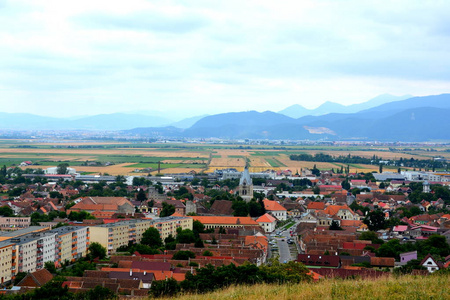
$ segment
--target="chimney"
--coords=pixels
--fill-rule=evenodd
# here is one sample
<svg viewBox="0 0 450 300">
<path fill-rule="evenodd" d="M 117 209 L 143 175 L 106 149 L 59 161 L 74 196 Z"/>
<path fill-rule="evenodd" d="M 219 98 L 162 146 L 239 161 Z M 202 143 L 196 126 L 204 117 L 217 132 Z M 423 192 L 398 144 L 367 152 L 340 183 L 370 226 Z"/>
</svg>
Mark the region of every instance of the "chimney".
<svg viewBox="0 0 450 300">
<path fill-rule="evenodd" d="M 130 269 L 130 273 L 129 274 L 131 278 L 132 275 L 132 269 Z"/>
<path fill-rule="evenodd" d="M 145 270 L 143 273 L 144 277 L 147 273 Z"/>
</svg>

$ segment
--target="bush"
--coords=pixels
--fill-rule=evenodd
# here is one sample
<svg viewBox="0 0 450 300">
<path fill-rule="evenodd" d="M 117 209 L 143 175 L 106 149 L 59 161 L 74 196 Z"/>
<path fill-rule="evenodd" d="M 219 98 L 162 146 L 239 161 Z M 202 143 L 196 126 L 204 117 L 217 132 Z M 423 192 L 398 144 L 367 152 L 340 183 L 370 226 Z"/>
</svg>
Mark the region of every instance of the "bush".
<svg viewBox="0 0 450 300">
<path fill-rule="evenodd" d="M 173 255 L 172 259 L 177 260 L 188 260 L 190 258 L 194 258 L 196 257 L 194 252 L 190 251 L 188 251 L 180 250 Z"/>
</svg>

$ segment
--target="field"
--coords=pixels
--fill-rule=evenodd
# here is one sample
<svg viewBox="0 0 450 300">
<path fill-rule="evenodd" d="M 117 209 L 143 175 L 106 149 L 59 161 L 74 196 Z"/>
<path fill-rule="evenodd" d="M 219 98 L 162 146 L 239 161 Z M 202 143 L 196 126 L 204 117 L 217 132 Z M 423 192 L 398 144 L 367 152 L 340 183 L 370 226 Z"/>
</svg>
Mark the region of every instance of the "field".
<svg viewBox="0 0 450 300">
<path fill-rule="evenodd" d="M 334 299 L 338 300 L 343 299 L 355 300 L 368 299 L 391 299 L 395 300 L 400 299 L 404 300 L 415 299 L 450 299 L 450 276 L 446 275 L 432 276 L 419 277 L 407 276 L 399 278 L 391 277 L 375 280 L 364 280 L 360 279 L 348 280 L 326 280 L 315 283 L 303 283 L 291 285 L 266 285 L 244 286 L 235 286 L 224 290 L 202 295 L 184 295 L 171 298 L 181 300 L 223 300 L 234 299 L 257 300 L 263 299 L 267 300 L 310 299 L 324 299 L 322 300 Z"/>
<path fill-rule="evenodd" d="M 301 146 L 254 146 L 230 144 L 158 144 L 98 142 L 87 141 L 83 143 L 79 142 L 44 143 L 31 140 L 0 140 L 0 165 L 12 166 L 17 165 L 24 161 L 33 161 L 33 168 L 46 168 L 56 166 L 64 161 L 79 172 L 91 174 L 129 175 L 143 173 L 157 174 L 160 163 L 161 173 L 211 172 L 217 169 L 234 168 L 240 171 L 248 164 L 251 172 L 260 172 L 268 169 L 279 170 L 289 169 L 294 172 L 299 171 L 303 168 L 312 168 L 315 164 L 318 169 L 339 169 L 343 165 L 339 163 L 300 161 L 291 161 L 289 155 L 305 153 L 310 154 L 323 153 L 335 156 L 346 155 L 360 156 L 370 158 L 375 155 L 384 159 L 397 159 L 401 157 L 408 159 L 431 159 L 437 156 L 445 157 L 450 159 L 449 147 L 440 146 L 432 149 L 427 145 L 419 145 L 408 148 L 403 147 L 369 146 L 315 146 L 311 145 Z M 378 165 L 350 164 L 351 172 L 360 171 L 365 172 L 378 171 Z M 392 167 L 385 167 L 384 170 L 397 170 Z M 106 162 L 111 165 L 105 167 Z"/>
</svg>

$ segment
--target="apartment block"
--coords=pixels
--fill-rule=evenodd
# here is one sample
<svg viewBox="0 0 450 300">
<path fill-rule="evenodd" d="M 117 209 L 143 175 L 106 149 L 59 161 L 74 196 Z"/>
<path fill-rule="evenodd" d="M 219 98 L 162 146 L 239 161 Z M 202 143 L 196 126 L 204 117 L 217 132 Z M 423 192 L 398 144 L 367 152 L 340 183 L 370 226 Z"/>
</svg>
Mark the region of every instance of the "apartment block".
<svg viewBox="0 0 450 300">
<path fill-rule="evenodd" d="M 15 258 L 13 254 L 13 249 L 14 243 L 13 243 L 9 241 L 3 241 L 5 242 L 0 242 L 0 284 L 2 284 L 12 279 L 12 265 L 13 261 Z"/>
<path fill-rule="evenodd" d="M 191 218 L 183 217 L 164 217 L 166 218 L 152 219 L 129 220 L 89 227 L 90 235 L 90 241 L 99 243 L 106 248 L 109 254 L 114 254 L 119 247 L 128 245 L 129 242 L 134 243 L 140 243 L 143 234 L 149 227 L 155 227 L 160 233 L 161 237 L 163 240 L 171 234 L 175 237 L 177 228 L 181 227 L 183 229 L 192 229 L 192 224 L 193 220 Z"/>
<path fill-rule="evenodd" d="M 4 217 L 0 216 L 0 230 L 4 230 L 8 231 L 12 230 L 16 230 L 29 227 L 31 222 L 31 218 L 29 217 Z"/>
</svg>

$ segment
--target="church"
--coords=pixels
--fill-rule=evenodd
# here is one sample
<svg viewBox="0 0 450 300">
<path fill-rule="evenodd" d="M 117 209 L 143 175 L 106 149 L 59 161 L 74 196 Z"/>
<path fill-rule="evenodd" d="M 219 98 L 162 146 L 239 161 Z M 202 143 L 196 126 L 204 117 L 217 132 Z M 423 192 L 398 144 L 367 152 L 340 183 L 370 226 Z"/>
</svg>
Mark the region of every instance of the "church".
<svg viewBox="0 0 450 300">
<path fill-rule="evenodd" d="M 238 189 L 237 191 L 239 196 L 245 201 L 248 202 L 253 198 L 253 185 L 252 180 L 249 173 L 248 167 L 246 166 L 241 176 Z"/>
</svg>

